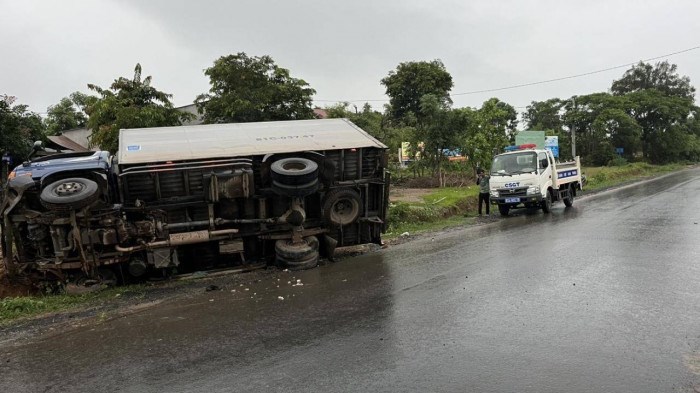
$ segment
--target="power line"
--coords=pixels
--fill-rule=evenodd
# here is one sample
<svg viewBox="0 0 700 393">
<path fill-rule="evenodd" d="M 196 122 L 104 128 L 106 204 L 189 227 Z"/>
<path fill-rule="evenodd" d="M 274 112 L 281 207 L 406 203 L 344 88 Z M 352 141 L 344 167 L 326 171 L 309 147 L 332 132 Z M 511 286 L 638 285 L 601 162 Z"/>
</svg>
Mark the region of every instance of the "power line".
<svg viewBox="0 0 700 393">
<path fill-rule="evenodd" d="M 450 95 L 452 96 L 456 96 L 498 91 L 518 88 L 553 82 L 581 77 L 609 71 L 625 67 L 629 67 L 637 64 L 637 62 L 625 64 L 589 72 L 546 80 L 509 86 L 491 89 L 480 90 L 461 93 L 456 93 Z M 680 51 L 647 59 L 641 60 L 641 62 L 646 62 L 676 55 L 698 49 L 700 49 L 700 45 Z"/>
<path fill-rule="evenodd" d="M 477 94 L 507 90 L 549 83 L 592 75 L 635 65 L 639 62 L 633 62 L 620 65 L 583 73 L 539 81 L 513 85 L 495 88 L 471 91 L 450 94 L 451 97 L 457 96 Z M 695 47 L 689 48 L 675 52 L 650 58 L 641 60 L 641 62 L 647 62 L 680 54 L 700 49 L 700 45 Z M 348 100 L 325 100 L 319 99 L 313 101 L 324 102 L 388 102 L 389 99 Z"/>
</svg>

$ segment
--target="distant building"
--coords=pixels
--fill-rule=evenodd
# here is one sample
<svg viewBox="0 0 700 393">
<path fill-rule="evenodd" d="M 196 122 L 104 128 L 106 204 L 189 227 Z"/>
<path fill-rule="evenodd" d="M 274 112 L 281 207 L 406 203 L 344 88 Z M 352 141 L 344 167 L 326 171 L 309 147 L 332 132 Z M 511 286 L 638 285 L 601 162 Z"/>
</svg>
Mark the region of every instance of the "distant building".
<svg viewBox="0 0 700 393">
<path fill-rule="evenodd" d="M 327 111 L 321 108 L 315 108 L 314 107 L 313 112 L 316 118 L 320 119 L 324 119 L 328 118 L 328 114 Z"/>
<path fill-rule="evenodd" d="M 183 125 L 198 125 L 203 124 L 203 114 L 198 113 L 197 104 L 190 104 L 188 105 L 174 108 L 182 112 L 190 113 L 195 115 L 195 118 L 191 120 L 183 122 L 182 126 Z"/>
</svg>

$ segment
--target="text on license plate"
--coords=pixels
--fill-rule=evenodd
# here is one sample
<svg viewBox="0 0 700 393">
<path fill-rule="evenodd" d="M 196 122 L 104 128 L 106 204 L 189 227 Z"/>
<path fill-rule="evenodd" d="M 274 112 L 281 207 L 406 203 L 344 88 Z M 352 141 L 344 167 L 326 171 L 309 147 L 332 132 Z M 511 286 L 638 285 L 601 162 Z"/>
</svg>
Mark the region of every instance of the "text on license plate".
<svg viewBox="0 0 700 393">
<path fill-rule="evenodd" d="M 520 202 L 520 198 L 505 198 L 505 202 L 508 203 L 518 203 Z"/>
</svg>

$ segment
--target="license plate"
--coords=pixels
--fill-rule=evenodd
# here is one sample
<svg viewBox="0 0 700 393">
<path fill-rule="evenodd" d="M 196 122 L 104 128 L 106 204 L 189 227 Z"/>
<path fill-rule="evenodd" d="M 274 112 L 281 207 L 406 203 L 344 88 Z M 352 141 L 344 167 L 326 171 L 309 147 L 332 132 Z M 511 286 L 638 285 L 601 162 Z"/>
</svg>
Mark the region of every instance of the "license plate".
<svg viewBox="0 0 700 393">
<path fill-rule="evenodd" d="M 520 202 L 520 198 L 505 198 L 505 202 L 508 203 L 518 203 Z"/>
</svg>

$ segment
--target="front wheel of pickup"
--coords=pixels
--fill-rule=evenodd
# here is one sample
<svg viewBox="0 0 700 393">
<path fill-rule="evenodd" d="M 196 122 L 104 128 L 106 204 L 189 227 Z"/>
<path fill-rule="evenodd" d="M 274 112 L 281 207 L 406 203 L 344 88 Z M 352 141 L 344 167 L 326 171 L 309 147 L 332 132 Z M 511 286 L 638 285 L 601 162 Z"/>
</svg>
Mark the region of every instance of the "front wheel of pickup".
<svg viewBox="0 0 700 393">
<path fill-rule="evenodd" d="M 100 193 L 99 187 L 96 182 L 83 178 L 66 178 L 54 182 L 44 187 L 40 195 L 40 199 L 43 206 L 50 210 L 57 211 L 77 210 L 90 205 L 99 199 Z"/>
</svg>

